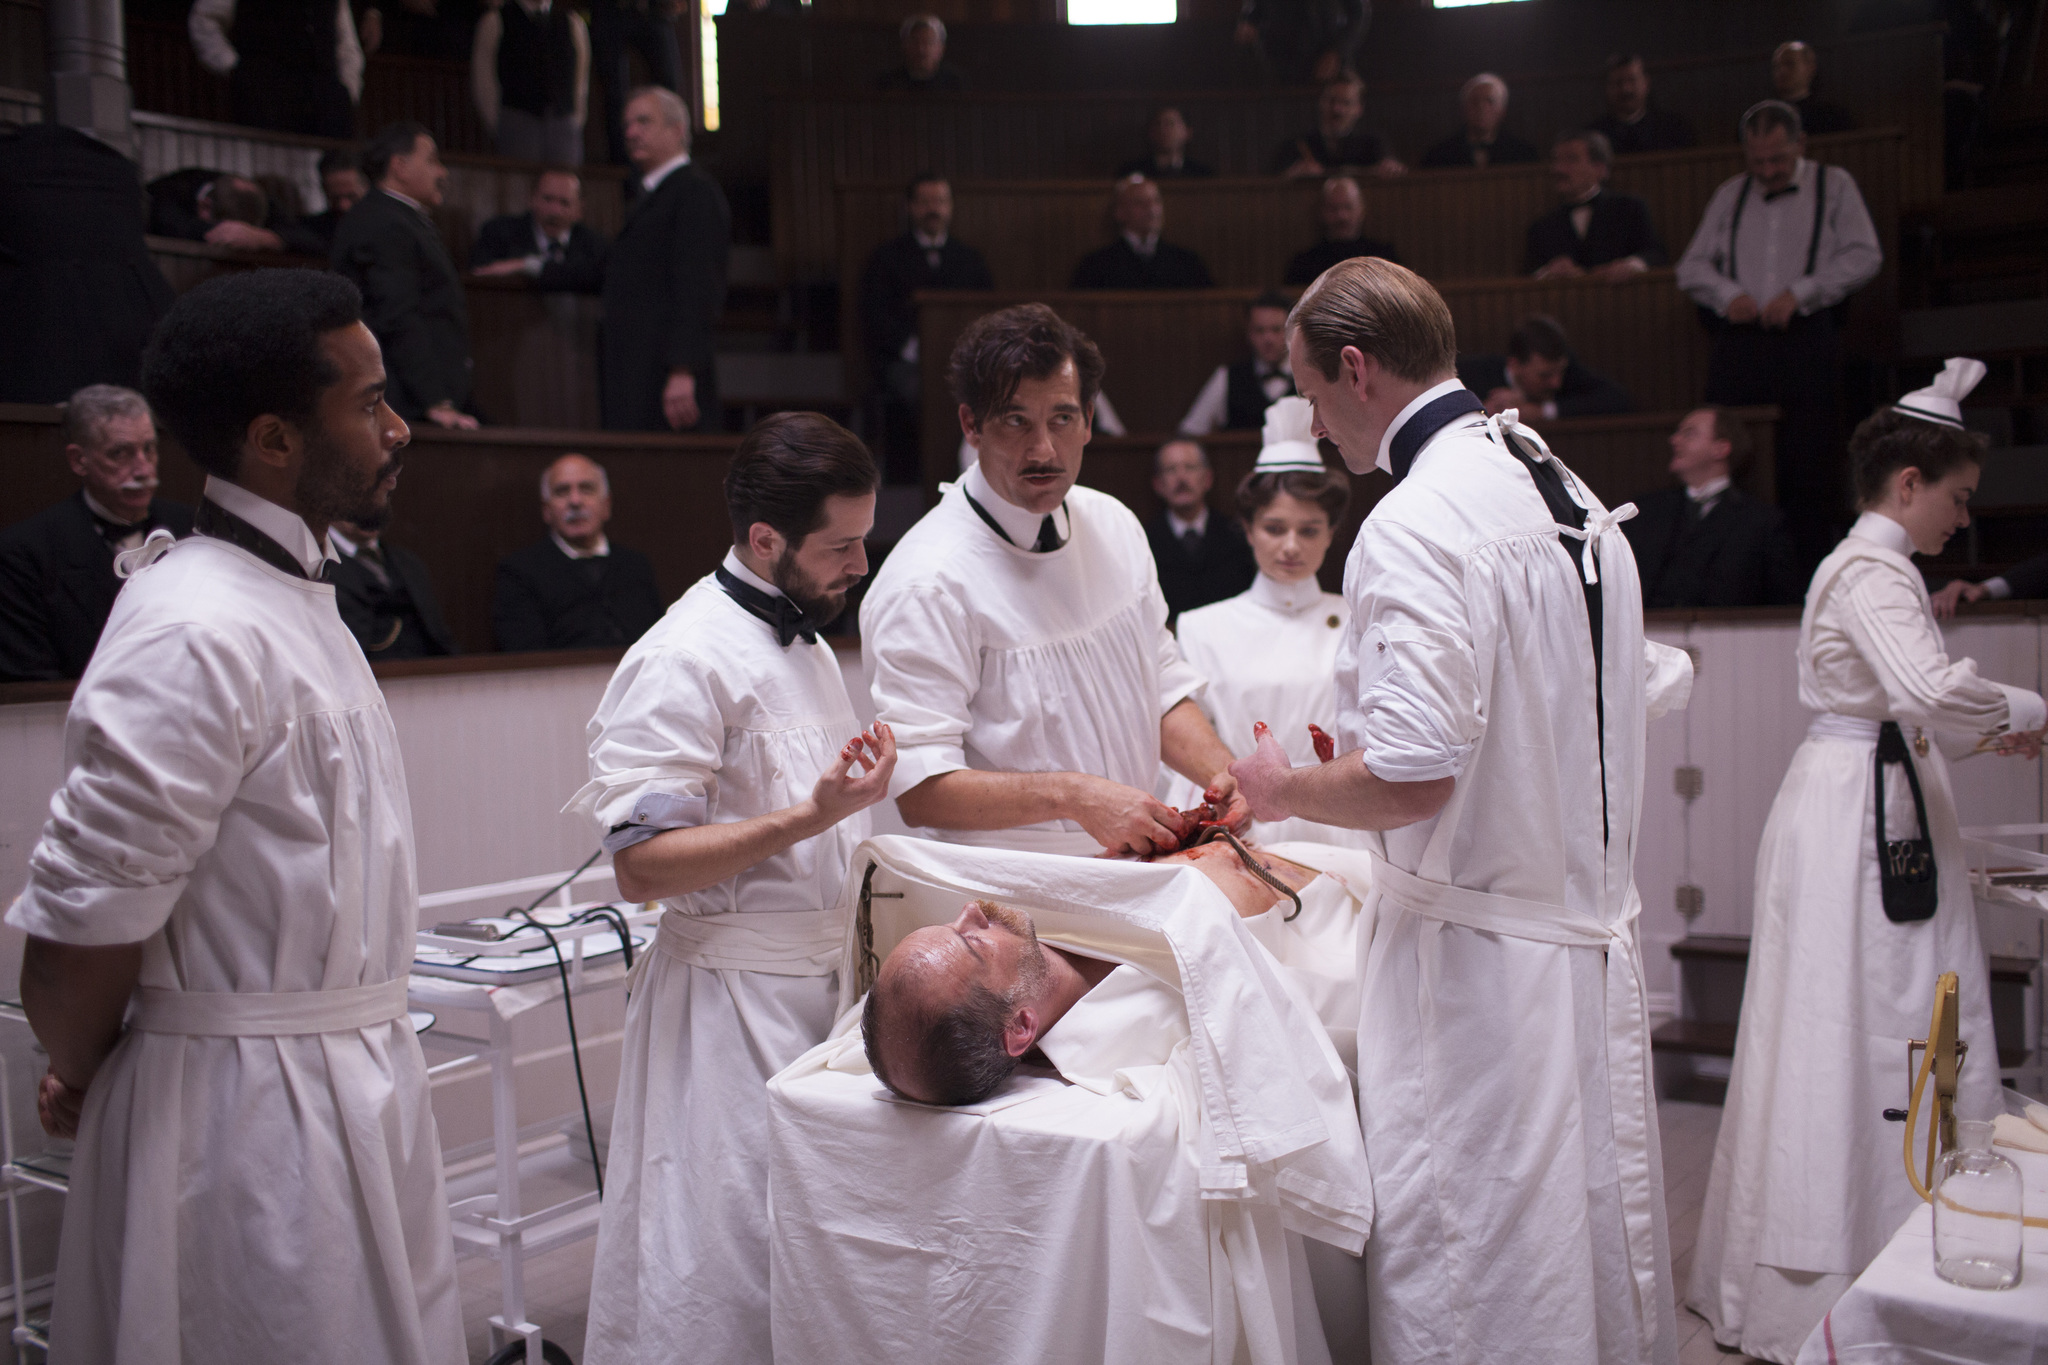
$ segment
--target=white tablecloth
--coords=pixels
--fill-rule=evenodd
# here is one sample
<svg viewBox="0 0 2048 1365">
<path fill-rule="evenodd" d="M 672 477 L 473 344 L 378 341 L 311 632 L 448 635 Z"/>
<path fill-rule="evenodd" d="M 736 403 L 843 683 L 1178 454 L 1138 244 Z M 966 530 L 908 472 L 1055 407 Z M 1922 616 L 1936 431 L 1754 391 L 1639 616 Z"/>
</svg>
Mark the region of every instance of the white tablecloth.
<svg viewBox="0 0 2048 1365">
<path fill-rule="evenodd" d="M 1805 1342 L 1797 1365 L 2031 1365 L 2048 1359 L 2048 1229 L 2030 1227 L 2025 1230 L 2021 1284 L 2004 1291 L 1975 1290 L 1950 1284 L 1934 1273 L 1932 1246 L 1932 1207 L 1921 1205 Z M 1999 1147 L 1995 1150 L 2020 1166 L 2025 1182 L 2025 1212 L 2029 1217 L 2048 1214 L 2048 1156 Z"/>
</svg>

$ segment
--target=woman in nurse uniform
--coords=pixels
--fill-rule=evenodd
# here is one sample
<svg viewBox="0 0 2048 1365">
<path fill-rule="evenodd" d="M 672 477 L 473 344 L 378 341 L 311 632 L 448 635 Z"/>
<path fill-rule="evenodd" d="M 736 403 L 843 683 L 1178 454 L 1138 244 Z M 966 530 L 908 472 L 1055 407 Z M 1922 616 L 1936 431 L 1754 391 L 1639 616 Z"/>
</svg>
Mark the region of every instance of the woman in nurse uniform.
<svg viewBox="0 0 2048 1365">
<path fill-rule="evenodd" d="M 1309 401 L 1290 395 L 1266 408 L 1262 453 L 1236 495 L 1259 573 L 1243 594 L 1182 614 L 1177 631 L 1184 658 L 1209 684 L 1198 701 L 1223 741 L 1239 759 L 1254 752 L 1254 723 L 1265 722 L 1297 765 L 1315 761 L 1309 725 L 1336 732 L 1335 657 L 1350 612 L 1343 595 L 1322 591 L 1316 578 L 1350 498 L 1349 477 L 1326 467 L 1310 429 L 1312 417 Z M 1293 817 L 1254 825 L 1255 837 L 1266 843 L 1301 840 L 1364 848 L 1367 833 Z M 1193 807 L 1203 796 L 1186 779 L 1175 777 L 1169 799 L 1177 807 Z"/>
<path fill-rule="evenodd" d="M 1924 1035 L 1939 973 L 1959 973 L 1962 1037 L 1971 1045 L 1956 1098 L 1959 1118 L 1990 1118 L 2001 1108 L 1985 955 L 1978 934 L 1945 757 L 1983 749 L 2035 758 L 2048 712 L 2041 695 L 1981 678 L 1973 661 L 1948 657 L 1913 553 L 1933 555 L 1968 521 L 1967 502 L 1979 479 L 1983 440 L 1962 430 L 1959 403 L 1986 370 L 1977 360 L 1951 359 L 1934 384 L 1867 418 L 1849 443 L 1861 519 L 1818 568 L 1807 595 L 1798 648 L 1800 701 L 1817 714 L 1775 800 L 1758 853 L 1753 940 L 1733 1072 L 1713 1162 L 1688 1302 L 1711 1323 L 1717 1342 L 1765 1359 L 1789 1363 L 1838 1298 L 1918 1204 L 1901 1165 L 1902 1130 L 1881 1113 L 1904 1102 L 1905 1040 Z M 1931 840 L 1937 890 L 1931 914 L 1919 919 L 1896 883 L 1888 906 L 1875 846 L 1879 840 Z M 1924 799 L 1924 831 L 1903 765 L 1886 763 L 1881 836 L 1875 782 L 1880 726 L 1894 723 Z"/>
</svg>

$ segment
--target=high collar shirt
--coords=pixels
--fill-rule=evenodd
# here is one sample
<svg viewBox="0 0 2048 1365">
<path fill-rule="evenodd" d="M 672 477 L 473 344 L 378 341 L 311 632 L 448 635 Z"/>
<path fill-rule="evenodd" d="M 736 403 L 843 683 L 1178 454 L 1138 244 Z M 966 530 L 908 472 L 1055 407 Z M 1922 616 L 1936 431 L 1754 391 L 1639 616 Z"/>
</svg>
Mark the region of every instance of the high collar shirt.
<svg viewBox="0 0 2048 1365">
<path fill-rule="evenodd" d="M 117 552 L 135 549 L 145 540 L 149 517 L 146 513 L 140 521 L 131 522 L 112 513 L 96 500 L 89 490 L 81 488 L 80 493 L 89 511 L 101 521 L 117 526 L 129 526 L 133 528 L 128 534 L 108 541 L 110 548 Z"/>
<path fill-rule="evenodd" d="M 1462 382 L 1454 377 L 1438 384 L 1420 394 L 1402 409 L 1388 426 L 1384 434 L 1376 456 L 1376 467 L 1383 472 L 1391 472 L 1391 448 L 1394 437 L 1409 420 L 1424 407 L 1438 398 L 1463 388 Z"/>
<path fill-rule="evenodd" d="M 1123 240 L 1136 255 L 1148 260 L 1156 253 L 1160 240 L 1160 235 L 1142 236 L 1128 232 L 1121 234 Z"/>
<path fill-rule="evenodd" d="M 551 529 L 549 533 L 551 539 L 558 549 L 565 557 L 574 560 L 609 557 L 609 538 L 601 534 L 594 546 L 588 549 L 580 549 L 572 545 L 558 533 Z"/>
<path fill-rule="evenodd" d="M 1804 315 L 1838 304 L 1878 274 L 1884 258 L 1874 225 L 1853 176 L 1841 167 L 1829 167 L 1821 232 L 1812 275 L 1805 272 L 1812 232 L 1820 164 L 1801 158 L 1788 191 L 1769 198 L 1751 182 L 1734 245 L 1736 278 L 1727 275 L 1736 204 L 1749 177 L 1741 174 L 1723 183 L 1714 193 L 1687 248 L 1676 267 L 1676 282 L 1694 301 L 1724 317 L 1731 301 L 1745 293 L 1761 307 L 1790 289 Z"/>
<path fill-rule="evenodd" d="M 1192 520 L 1184 520 L 1169 509 L 1166 513 L 1168 524 L 1175 538 L 1184 539 L 1191 531 L 1199 536 L 1205 534 L 1209 519 L 1209 514 L 1205 506 Z"/>
<path fill-rule="evenodd" d="M 691 156 L 689 152 L 685 152 L 647 172 L 641 179 L 642 191 L 651 195 L 669 175 L 684 166 L 690 164 Z"/>
<path fill-rule="evenodd" d="M 273 540 L 302 566 L 310 579 L 318 579 L 325 561 L 339 558 L 333 547 L 316 538 L 300 516 L 236 484 L 209 474 L 202 495 L 261 531 Z"/>
<path fill-rule="evenodd" d="M 976 467 L 944 491 L 941 503 L 908 532 L 876 575 L 863 603 L 862 652 L 879 720 L 893 726 L 900 751 L 890 790 L 896 797 L 940 773 L 964 769 L 1010 772 L 1083 772 L 1150 792 L 1159 775 L 1161 721 L 1167 711 L 1202 687 L 1166 626 L 1166 607 L 1143 528 L 1126 506 L 1105 494 L 1077 485 L 1066 497 L 1068 537 L 1059 549 L 1043 554 L 1030 551 L 1040 517 L 982 499 L 988 490 Z M 1054 821 L 1003 832 L 932 831 L 932 838 L 1053 852 L 1094 853 L 1099 846 L 1072 821 Z M 1016 542 L 1004 542 L 966 503 L 969 490 Z"/>
<path fill-rule="evenodd" d="M 1028 551 L 1035 545 L 1040 535 L 1045 514 L 1031 512 L 1010 502 L 995 490 L 984 474 L 978 460 L 962 475 L 961 486 L 1003 529 L 1013 544 Z M 1072 535 L 1072 518 L 1065 501 L 1051 513 L 1055 528 L 1063 541 Z"/>
</svg>

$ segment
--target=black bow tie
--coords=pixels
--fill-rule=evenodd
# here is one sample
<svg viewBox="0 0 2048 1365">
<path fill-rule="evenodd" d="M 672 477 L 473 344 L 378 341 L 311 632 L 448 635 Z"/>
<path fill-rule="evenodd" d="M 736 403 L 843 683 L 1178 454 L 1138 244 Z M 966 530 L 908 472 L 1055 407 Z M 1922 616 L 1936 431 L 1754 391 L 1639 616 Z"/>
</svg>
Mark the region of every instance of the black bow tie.
<svg viewBox="0 0 2048 1365">
<path fill-rule="evenodd" d="M 97 529 L 110 546 L 117 546 L 131 535 L 140 534 L 144 536 L 158 524 L 153 515 L 147 515 L 141 520 L 131 524 L 115 522 L 87 509 Z"/>
<path fill-rule="evenodd" d="M 799 636 L 807 643 L 816 643 L 818 626 L 788 596 L 765 593 L 738 578 L 721 565 L 713 571 L 720 586 L 741 608 L 774 628 L 779 646 L 786 648 Z"/>
<path fill-rule="evenodd" d="M 1471 413 L 1484 411 L 1485 404 L 1470 390 L 1462 388 L 1436 398 L 1416 412 L 1395 432 L 1389 444 L 1390 471 L 1395 482 L 1399 483 L 1407 476 L 1420 449 L 1433 435 L 1459 418 Z"/>
<path fill-rule="evenodd" d="M 1797 193 L 1799 187 L 1794 183 L 1775 190 L 1765 192 L 1763 196 L 1764 202 L 1769 203 L 1783 197 Z"/>
</svg>

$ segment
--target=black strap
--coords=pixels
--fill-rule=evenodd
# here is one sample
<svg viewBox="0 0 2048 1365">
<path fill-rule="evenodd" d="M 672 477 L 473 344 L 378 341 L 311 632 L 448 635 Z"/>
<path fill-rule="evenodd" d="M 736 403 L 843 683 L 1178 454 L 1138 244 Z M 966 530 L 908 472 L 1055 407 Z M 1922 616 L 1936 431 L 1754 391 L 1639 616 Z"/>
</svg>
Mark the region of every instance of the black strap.
<svg viewBox="0 0 2048 1365">
<path fill-rule="evenodd" d="M 1911 754 L 1897 722 L 1888 720 L 1881 723 L 1875 749 L 1874 802 L 1875 848 L 1880 874 L 1882 907 L 1888 919 L 1896 923 L 1920 922 L 1932 917 L 1939 905 L 1938 873 L 1929 832 L 1927 811 Z M 1886 825 L 1885 768 L 1894 763 L 1903 766 L 1913 797 L 1919 837 L 1904 840 L 1888 840 Z"/>
<path fill-rule="evenodd" d="M 1065 542 L 1060 539 L 1053 516 L 1049 513 L 1042 518 L 1038 537 L 1031 548 L 1036 553 L 1044 553 L 1059 549 Z M 962 487 L 960 491 L 980 519 L 1006 543 L 1016 546 L 1016 541 L 983 506 Z"/>
<path fill-rule="evenodd" d="M 287 574 L 310 581 L 328 581 L 327 566 L 324 562 L 319 576 L 309 575 L 300 561 L 286 550 L 273 538 L 249 522 L 209 499 L 202 499 L 194 517 L 194 533 L 232 544 Z"/>
<path fill-rule="evenodd" d="M 792 599 L 783 595 L 771 595 L 741 580 L 721 565 L 714 570 L 714 576 L 722 590 L 747 612 L 771 626 L 781 647 L 787 648 L 799 636 L 807 643 L 816 643 L 817 626 Z"/>
<path fill-rule="evenodd" d="M 1407 476 L 1420 449 L 1428 440 L 1452 422 L 1472 413 L 1485 411 L 1485 404 L 1470 389 L 1462 388 L 1442 395 L 1417 410 L 1394 434 L 1389 443 L 1390 473 L 1397 484 Z"/>
<path fill-rule="evenodd" d="M 1810 277 L 1815 271 L 1824 218 L 1827 176 L 1827 165 L 1814 162 L 1816 173 L 1815 206 L 1804 273 Z M 1753 180 L 1751 176 L 1745 175 L 1731 220 L 1725 277 L 1734 280 L 1737 276 L 1737 243 L 1740 223 Z"/>
</svg>

